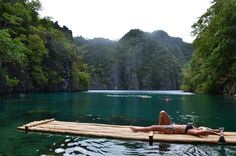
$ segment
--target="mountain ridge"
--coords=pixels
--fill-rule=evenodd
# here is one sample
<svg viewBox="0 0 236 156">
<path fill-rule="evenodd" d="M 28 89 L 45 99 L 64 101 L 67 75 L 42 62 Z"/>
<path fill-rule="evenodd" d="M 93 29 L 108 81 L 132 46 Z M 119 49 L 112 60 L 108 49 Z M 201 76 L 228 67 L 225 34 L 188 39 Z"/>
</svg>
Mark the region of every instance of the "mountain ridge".
<svg viewBox="0 0 236 156">
<path fill-rule="evenodd" d="M 126 33 L 119 41 L 113 41 L 108 39 L 100 38 L 89 39 L 87 40 L 82 37 L 75 37 L 74 39 L 84 59 L 88 66 L 91 76 L 91 82 L 90 89 L 151 89 L 149 90 L 158 89 L 179 89 L 180 81 L 180 75 L 182 67 L 189 59 L 192 53 L 192 49 L 191 44 L 184 42 L 181 38 L 168 36 L 168 33 L 161 30 L 152 32 L 152 33 L 145 32 L 139 29 L 133 29 Z M 156 72 L 155 69 L 159 69 Z"/>
</svg>

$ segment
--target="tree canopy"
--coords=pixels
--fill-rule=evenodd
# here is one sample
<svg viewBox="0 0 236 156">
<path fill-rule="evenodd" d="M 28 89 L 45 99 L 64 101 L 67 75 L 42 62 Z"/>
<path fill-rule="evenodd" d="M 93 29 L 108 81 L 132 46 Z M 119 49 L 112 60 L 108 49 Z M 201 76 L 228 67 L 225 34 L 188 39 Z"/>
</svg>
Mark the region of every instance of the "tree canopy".
<svg viewBox="0 0 236 156">
<path fill-rule="evenodd" d="M 0 89 L 2 93 L 7 92 L 38 91 L 45 90 L 52 91 L 75 90 L 82 90 L 87 89 L 89 81 L 89 77 L 86 66 L 83 62 L 75 44 L 73 40 L 72 33 L 67 27 L 60 27 L 57 22 L 55 23 L 50 20 L 50 18 L 40 18 L 38 12 L 41 8 L 41 3 L 37 0 L 14 0 L 8 1 L 4 0 L 0 0 Z"/>
<path fill-rule="evenodd" d="M 185 68 L 183 75 L 184 79 L 183 80 L 182 88 L 185 90 L 201 92 L 210 93 L 219 93 L 236 94 L 236 0 L 214 0 L 211 7 L 199 19 L 193 26 L 193 33 L 196 37 L 193 43 L 194 49 L 195 49 L 191 60 L 189 64 Z"/>
<path fill-rule="evenodd" d="M 88 68 L 91 75 L 91 89 L 122 89 L 135 90 L 140 89 L 144 90 L 165 89 L 178 89 L 180 84 L 180 75 L 183 64 L 190 58 L 192 51 L 191 44 L 185 43 L 179 38 L 170 37 L 165 31 L 156 31 L 152 33 L 147 33 L 137 29 L 135 29 L 130 31 L 118 41 L 112 41 L 105 39 L 99 38 L 91 40 L 86 40 L 81 37 L 76 37 L 75 40 L 85 61 L 88 65 Z"/>
</svg>

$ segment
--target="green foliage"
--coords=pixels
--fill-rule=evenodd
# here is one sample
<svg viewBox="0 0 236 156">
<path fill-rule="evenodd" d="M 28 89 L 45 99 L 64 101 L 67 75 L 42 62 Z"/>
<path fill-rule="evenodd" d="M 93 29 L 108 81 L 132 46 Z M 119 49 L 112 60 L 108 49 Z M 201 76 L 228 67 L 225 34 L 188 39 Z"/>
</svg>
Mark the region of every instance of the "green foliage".
<svg viewBox="0 0 236 156">
<path fill-rule="evenodd" d="M 21 68 L 25 67 L 28 61 L 27 62 L 27 58 L 24 52 L 26 51 L 26 47 L 21 43 L 19 39 L 12 39 L 10 35 L 7 30 L 2 30 L 0 29 L 0 70 L 3 70 L 2 75 L 5 79 L 6 85 L 12 87 L 13 87 L 19 84 L 19 82 L 18 78 L 14 76 L 14 72 L 13 74 L 9 72 L 11 68 Z"/>
<path fill-rule="evenodd" d="M 53 84 L 54 85 L 59 84 L 64 82 L 64 79 L 55 71 L 48 71 L 47 73 L 48 75 L 47 76 L 48 80 L 48 84 Z"/>
<path fill-rule="evenodd" d="M 8 86 L 13 87 L 17 86 L 19 84 L 19 80 L 18 79 L 14 77 L 15 78 L 10 78 L 8 74 L 4 74 L 3 76 L 5 77 L 6 83 Z"/>
<path fill-rule="evenodd" d="M 91 76 L 91 81 L 90 85 L 93 86 L 97 86 L 98 83 L 101 88 L 99 89 L 104 89 L 109 87 L 107 86 L 110 86 L 111 77 L 113 64 L 114 63 L 112 54 L 114 54 L 114 48 L 112 42 L 111 44 L 109 43 L 106 45 L 103 44 L 103 40 L 97 39 L 99 40 L 95 41 L 96 43 L 85 45 L 81 47 L 80 48 L 81 53 L 82 53 L 85 60 L 88 65 L 88 70 Z M 87 68 L 86 66 L 85 70 Z"/>
<path fill-rule="evenodd" d="M 99 38 L 91 40 L 85 40 L 81 37 L 75 38 L 75 42 L 79 47 L 82 55 L 88 65 L 88 69 L 91 76 L 90 89 L 130 89 L 178 89 L 180 81 L 180 74 L 182 66 L 189 56 L 186 55 L 191 54 L 191 47 L 178 38 L 172 38 L 168 36 L 168 34 L 162 31 L 158 31 L 151 33 L 146 33 L 140 30 L 135 29 L 127 33 L 122 39 L 117 42 Z M 161 41 L 165 39 L 165 43 Z"/>
<path fill-rule="evenodd" d="M 43 69 L 38 66 L 33 66 L 32 68 L 31 66 L 30 81 L 34 82 L 33 83 L 33 86 L 39 86 L 43 87 L 47 85 L 48 79 L 46 76 L 45 70 L 44 72 Z"/>
<path fill-rule="evenodd" d="M 88 85 L 88 78 L 90 77 L 84 77 L 84 75 L 80 74 L 82 70 L 83 71 L 86 72 L 83 67 L 83 63 L 79 56 L 79 54 L 75 45 L 72 41 L 66 38 L 64 34 L 60 31 L 56 29 L 52 29 L 48 32 L 47 36 L 48 35 L 50 39 L 47 44 L 47 46 L 49 50 L 48 58 L 46 62 L 47 66 L 48 66 L 48 70 L 53 71 L 57 71 L 55 77 L 57 74 L 57 81 L 62 83 L 64 80 L 68 79 L 68 78 L 72 80 L 73 89 L 75 89 L 86 90 Z M 51 76 L 50 75 L 49 81 L 51 82 L 55 82 L 55 78 Z"/>
<path fill-rule="evenodd" d="M 82 90 L 86 90 L 89 86 L 90 75 L 88 73 L 87 65 L 83 64 L 79 63 L 81 62 L 76 62 L 73 64 L 72 71 L 72 77 L 74 84 L 76 88 L 80 88 Z"/>
<path fill-rule="evenodd" d="M 26 48 L 20 41 L 19 39 L 12 39 L 10 35 L 7 30 L 1 30 L 0 28 L 0 62 L 3 64 L 12 64 L 21 66 L 25 66 L 25 65 L 27 62 L 26 56 L 24 52 L 25 52 Z"/>
<path fill-rule="evenodd" d="M 183 76 L 183 89 L 188 90 L 200 92 L 223 92 L 225 87 L 236 79 L 235 71 L 236 53 L 235 54 L 236 48 L 236 0 L 215 0 L 212 5 L 205 14 L 200 17 L 197 23 L 193 24 L 193 34 L 197 36 L 194 42 L 195 51 L 193 55 L 192 59 L 189 65 L 185 69 Z"/>
<path fill-rule="evenodd" d="M 72 32 L 66 27 L 61 28 L 57 23 L 53 23 L 49 18 L 44 18 L 42 19 L 38 17 L 38 12 L 41 8 L 40 0 L 33 0 L 29 1 L 23 0 L 11 0 L 13 1 L 0 0 L 0 87 L 7 87 L 5 89 L 1 88 L 1 92 L 5 92 L 22 90 L 26 91 L 37 90 L 51 90 L 55 91 L 60 90 L 79 90 L 80 88 L 87 89 L 89 77 L 84 69 L 84 65 L 82 60 L 80 57 L 72 36 Z M 72 71 L 76 75 L 80 82 L 78 85 L 77 82 L 73 82 L 72 75 Z M 75 67 L 79 69 L 75 69 L 71 66 L 76 63 L 81 65 Z M 74 87 L 74 83 L 77 83 L 76 87 Z"/>
</svg>

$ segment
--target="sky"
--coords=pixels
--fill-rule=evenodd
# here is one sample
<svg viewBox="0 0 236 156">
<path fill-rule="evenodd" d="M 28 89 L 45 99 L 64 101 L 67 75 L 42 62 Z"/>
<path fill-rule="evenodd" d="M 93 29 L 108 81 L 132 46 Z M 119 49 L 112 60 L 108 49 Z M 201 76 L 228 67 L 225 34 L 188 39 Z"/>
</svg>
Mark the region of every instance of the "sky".
<svg viewBox="0 0 236 156">
<path fill-rule="evenodd" d="M 51 17 L 53 21 L 58 21 L 60 26 L 66 25 L 73 32 L 73 36 L 82 36 L 85 38 L 90 39 L 100 37 L 114 40 L 118 40 L 132 29 L 139 29 L 149 33 L 158 30 L 165 30 L 170 36 L 182 38 L 185 42 L 191 43 L 195 38 L 191 35 L 192 28 L 191 27 L 198 19 L 211 5 L 210 0 L 40 0 L 42 5 L 42 9 L 40 12 L 40 17 Z"/>
</svg>

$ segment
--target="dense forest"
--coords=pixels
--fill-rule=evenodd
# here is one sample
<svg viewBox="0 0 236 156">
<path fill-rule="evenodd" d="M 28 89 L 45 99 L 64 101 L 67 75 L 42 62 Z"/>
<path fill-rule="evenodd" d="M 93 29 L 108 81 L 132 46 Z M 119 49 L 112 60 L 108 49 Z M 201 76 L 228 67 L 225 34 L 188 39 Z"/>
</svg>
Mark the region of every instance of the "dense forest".
<svg viewBox="0 0 236 156">
<path fill-rule="evenodd" d="M 193 35 L 197 36 L 192 44 L 183 42 L 181 38 L 171 37 L 164 31 L 155 31 L 151 33 L 144 32 L 138 29 L 131 30 L 118 41 L 113 41 L 101 38 L 87 39 L 80 37 L 73 38 L 72 31 L 65 26 L 61 27 L 58 22 L 54 22 L 48 17 L 41 18 L 38 13 L 42 6 L 38 0 L 0 0 L 0 93 L 6 93 L 34 91 L 74 91 L 92 89 L 119 89 L 138 90 L 179 89 L 180 85 L 183 90 L 195 92 L 212 93 L 236 94 L 236 0 L 213 0 L 212 5 L 193 25 Z"/>
<path fill-rule="evenodd" d="M 87 66 L 83 62 L 75 44 L 73 40 L 72 33 L 67 27 L 60 27 L 57 22 L 53 22 L 48 18 L 40 18 L 38 12 L 41 7 L 39 0 L 0 0 L 0 93 L 24 92 L 27 91 L 63 91 L 84 90 L 88 88 L 89 75 L 87 71 Z"/>
<path fill-rule="evenodd" d="M 193 57 L 190 62 L 186 66 L 183 75 L 184 76 L 182 88 L 185 90 L 198 92 L 209 93 L 221 93 L 233 95 L 236 95 L 236 0 L 214 0 L 212 6 L 208 9 L 206 13 L 202 15 L 199 19 L 193 26 L 193 33 L 196 37 L 193 43 L 194 49 Z"/>
<path fill-rule="evenodd" d="M 89 40 L 87 40 L 82 37 L 76 37 L 75 41 L 88 67 L 91 77 L 90 89 L 115 89 L 142 90 L 175 89 L 179 89 L 180 84 L 182 67 L 190 58 L 192 53 L 192 48 L 191 44 L 183 42 L 181 38 L 170 37 L 165 31 L 156 31 L 152 33 L 147 33 L 135 28 L 126 34 L 118 41 L 111 41 L 106 39 L 100 38 Z"/>
</svg>

